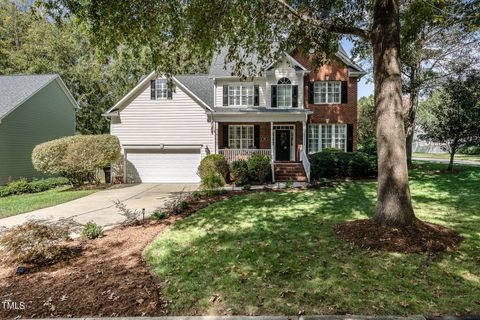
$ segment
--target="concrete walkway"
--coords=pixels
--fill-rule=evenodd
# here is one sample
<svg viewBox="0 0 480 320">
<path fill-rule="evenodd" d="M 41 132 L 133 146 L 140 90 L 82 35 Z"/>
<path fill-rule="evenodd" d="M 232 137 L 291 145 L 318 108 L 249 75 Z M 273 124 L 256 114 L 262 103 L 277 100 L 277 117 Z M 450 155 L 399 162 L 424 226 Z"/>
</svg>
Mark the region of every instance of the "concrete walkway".
<svg viewBox="0 0 480 320">
<path fill-rule="evenodd" d="M 414 157 L 411 159 L 419 161 L 426 161 L 430 162 L 443 163 L 448 164 L 450 160 L 446 159 L 430 158 L 424 158 Z M 464 165 L 469 165 L 480 166 L 480 161 L 468 160 L 464 160 L 458 159 L 460 160 L 454 160 L 454 166 L 455 164 Z"/>
<path fill-rule="evenodd" d="M 156 209 L 161 208 L 166 200 L 173 195 L 183 191 L 193 191 L 198 189 L 198 185 L 192 184 L 139 184 L 137 185 L 115 186 L 111 189 L 100 191 L 85 197 L 51 207 L 45 208 L 30 212 L 0 219 L 0 228 L 4 227 L 8 228 L 25 222 L 32 219 L 44 219 L 54 221 L 65 219 L 72 219 L 76 222 L 83 224 L 92 221 L 106 228 L 112 227 L 122 222 L 123 218 L 115 207 L 112 201 L 119 200 L 124 202 L 129 209 L 135 209 L 140 210 L 145 207 L 146 217 Z"/>
</svg>

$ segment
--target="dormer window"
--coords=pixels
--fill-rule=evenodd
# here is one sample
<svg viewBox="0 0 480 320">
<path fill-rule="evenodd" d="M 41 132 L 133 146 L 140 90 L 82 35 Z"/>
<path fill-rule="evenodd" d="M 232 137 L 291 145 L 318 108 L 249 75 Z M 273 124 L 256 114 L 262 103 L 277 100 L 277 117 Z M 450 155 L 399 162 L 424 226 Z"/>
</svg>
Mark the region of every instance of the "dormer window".
<svg viewBox="0 0 480 320">
<path fill-rule="evenodd" d="M 279 108 L 283 108 L 292 107 L 292 85 L 290 79 L 284 77 L 279 80 L 277 84 L 278 96 L 277 104 Z"/>
<path fill-rule="evenodd" d="M 172 90 L 173 86 L 172 81 L 170 81 L 166 79 L 157 79 L 155 80 L 151 80 L 151 87 L 150 85 L 151 91 L 151 100 L 155 100 L 172 99 Z"/>
</svg>

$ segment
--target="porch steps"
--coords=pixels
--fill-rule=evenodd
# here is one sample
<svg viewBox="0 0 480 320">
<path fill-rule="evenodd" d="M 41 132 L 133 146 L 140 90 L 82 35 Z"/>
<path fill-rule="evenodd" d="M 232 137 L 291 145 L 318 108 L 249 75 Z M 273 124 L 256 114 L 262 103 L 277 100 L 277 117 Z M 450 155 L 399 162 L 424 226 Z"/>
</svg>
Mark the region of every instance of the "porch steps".
<svg viewBox="0 0 480 320">
<path fill-rule="evenodd" d="M 275 181 L 290 181 L 307 182 L 307 177 L 304 170 L 303 166 L 301 162 L 275 162 L 274 166 L 275 172 Z"/>
</svg>

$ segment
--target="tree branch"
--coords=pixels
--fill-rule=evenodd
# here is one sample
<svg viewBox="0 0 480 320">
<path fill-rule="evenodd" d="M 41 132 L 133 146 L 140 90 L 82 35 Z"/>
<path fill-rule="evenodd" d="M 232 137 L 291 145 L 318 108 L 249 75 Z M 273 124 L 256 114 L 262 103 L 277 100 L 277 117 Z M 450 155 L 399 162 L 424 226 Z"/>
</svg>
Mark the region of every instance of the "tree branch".
<svg viewBox="0 0 480 320">
<path fill-rule="evenodd" d="M 340 25 L 336 25 L 323 22 L 314 18 L 307 14 L 299 12 L 288 4 L 285 0 L 274 0 L 281 5 L 291 13 L 295 17 L 302 22 L 329 32 L 340 34 L 344 34 L 357 36 L 365 39 L 369 40 L 371 36 L 371 32 L 363 29 L 351 26 Z"/>
</svg>

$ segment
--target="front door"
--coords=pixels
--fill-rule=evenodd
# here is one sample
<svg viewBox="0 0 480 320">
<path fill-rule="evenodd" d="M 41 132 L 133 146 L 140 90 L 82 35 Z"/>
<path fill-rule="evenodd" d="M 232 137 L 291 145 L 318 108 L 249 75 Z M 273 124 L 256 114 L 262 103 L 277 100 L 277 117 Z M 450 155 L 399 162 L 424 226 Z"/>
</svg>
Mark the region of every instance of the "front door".
<svg viewBox="0 0 480 320">
<path fill-rule="evenodd" d="M 290 134 L 291 134 L 290 130 L 275 130 L 275 155 L 276 161 L 289 161 L 290 159 Z"/>
</svg>

